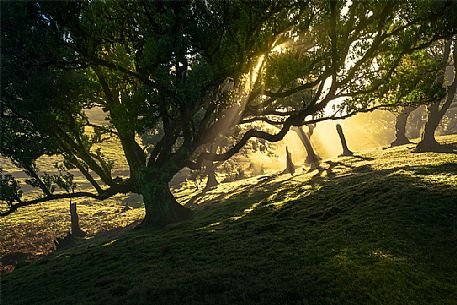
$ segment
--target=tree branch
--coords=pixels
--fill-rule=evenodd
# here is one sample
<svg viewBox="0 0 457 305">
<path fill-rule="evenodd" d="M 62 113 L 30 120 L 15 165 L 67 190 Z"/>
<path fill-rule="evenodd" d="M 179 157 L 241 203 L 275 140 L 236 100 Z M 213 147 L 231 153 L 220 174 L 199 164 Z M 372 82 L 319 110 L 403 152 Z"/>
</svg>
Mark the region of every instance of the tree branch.
<svg viewBox="0 0 457 305">
<path fill-rule="evenodd" d="M 3 217 L 8 215 L 14 212 L 19 208 L 31 205 L 60 199 L 79 198 L 83 197 L 92 198 L 99 200 L 103 200 L 109 198 L 114 195 L 120 193 L 128 193 L 131 189 L 130 180 L 124 180 L 121 184 L 108 188 L 98 195 L 93 193 L 87 192 L 62 193 L 58 194 L 53 194 L 47 195 L 43 197 L 34 199 L 27 201 L 20 201 L 15 204 L 11 205 L 8 210 L 0 212 L 0 216 Z"/>
</svg>

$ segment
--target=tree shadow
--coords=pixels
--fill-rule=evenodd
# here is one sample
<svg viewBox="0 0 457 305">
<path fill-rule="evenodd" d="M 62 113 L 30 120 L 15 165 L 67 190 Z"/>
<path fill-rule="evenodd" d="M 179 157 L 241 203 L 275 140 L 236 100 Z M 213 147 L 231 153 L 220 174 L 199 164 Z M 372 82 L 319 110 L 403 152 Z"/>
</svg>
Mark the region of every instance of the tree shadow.
<svg viewBox="0 0 457 305">
<path fill-rule="evenodd" d="M 404 304 L 406 294 L 410 299 L 406 302 L 442 304 L 457 297 L 455 289 L 455 250 L 457 246 L 457 225 L 455 221 L 457 214 L 457 187 L 411 175 L 438 175 L 444 173 L 456 173 L 457 164 L 449 162 L 444 164 L 425 166 L 405 165 L 397 168 L 357 172 L 357 166 L 345 164 L 351 174 L 332 178 L 314 177 L 306 185 L 297 180 L 300 176 L 259 179 L 258 185 L 243 186 L 229 201 L 213 202 L 218 212 L 209 213 L 203 208 L 194 212 L 199 216 L 179 226 L 162 229 L 156 235 L 149 232 L 135 232 L 103 245 L 62 255 L 55 261 L 48 263 L 55 271 L 40 274 L 40 290 L 51 290 L 57 281 L 74 282 L 73 290 L 96 289 L 106 292 L 106 298 L 112 298 L 111 292 L 126 291 L 116 301 L 127 304 L 132 296 L 141 294 L 162 304 L 188 304 L 206 300 L 206 304 L 240 304 L 276 304 L 371 304 L 375 303 Z M 59 297 L 70 292 L 65 288 L 52 290 Z M 89 303 L 90 296 L 83 295 L 77 302 Z M 9 281 L 7 289 L 18 287 L 17 282 Z M 342 161 L 332 161 L 333 170 Z"/>
<path fill-rule="evenodd" d="M 457 144 L 453 143 L 436 143 L 436 144 L 420 146 L 419 145 L 413 148 L 412 151 L 414 153 L 424 153 L 428 152 L 437 153 L 452 153 L 456 154 L 457 152 Z"/>
<path fill-rule="evenodd" d="M 363 165 L 359 165 L 348 163 L 346 163 L 342 160 L 333 161 L 329 160 L 322 163 L 316 168 L 319 171 L 312 177 L 315 178 L 322 177 L 326 177 L 330 179 L 336 177 L 337 173 L 335 171 L 338 167 L 343 170 L 347 170 L 351 172 L 361 173 L 370 171 L 372 169 L 371 165 L 367 164 Z M 358 160 L 368 161 L 375 160 L 372 158 L 354 155 L 350 158 L 354 158 Z M 313 170 L 309 172 L 313 172 Z"/>
<path fill-rule="evenodd" d="M 429 284 L 439 289 L 445 297 L 456 296 L 451 287 L 444 288 L 443 283 L 451 280 L 455 274 L 449 268 L 455 258 L 453 249 L 457 249 L 457 225 L 455 221 L 457 214 L 457 187 L 451 187 L 442 181 L 432 181 L 426 176 L 457 172 L 457 164 L 449 162 L 437 165 L 415 166 L 407 165 L 391 169 L 372 170 L 369 166 L 349 176 L 340 176 L 330 179 L 314 176 L 309 182 L 319 187 L 281 189 L 281 181 L 263 185 L 269 189 L 263 198 L 259 198 L 254 205 L 246 205 L 245 193 L 233 198 L 241 208 L 230 211 L 231 215 L 217 215 L 210 227 L 201 227 L 215 239 L 223 239 L 224 243 L 219 245 L 226 251 L 233 248 L 260 261 L 274 260 L 273 274 L 288 269 L 290 265 L 299 264 L 309 267 L 319 263 L 319 271 L 328 276 L 330 287 L 343 287 L 347 297 L 363 297 L 368 304 L 372 293 L 377 299 L 387 295 L 393 299 L 385 301 L 391 303 L 402 303 L 395 295 L 400 296 L 403 288 L 410 292 L 416 288 L 397 287 L 396 281 L 387 280 L 394 274 L 400 278 L 414 276 L 418 282 L 418 290 L 418 299 L 428 296 Z M 256 271 L 261 279 L 264 275 L 260 266 Z M 341 163 L 332 161 L 328 164 L 333 168 Z M 307 290 L 312 289 L 312 284 L 304 284 Z M 381 284 L 386 286 L 381 289 L 376 288 Z M 389 289 L 398 293 L 386 293 Z M 295 270 L 294 277 L 301 271 Z M 259 238 L 265 243 L 258 243 Z M 349 166 L 353 171 L 355 166 Z"/>
<path fill-rule="evenodd" d="M 232 189 L 230 194 L 225 193 L 221 193 L 210 200 L 199 204 L 195 204 L 200 200 L 212 192 L 217 192 L 219 188 L 215 187 L 211 190 L 203 191 L 198 193 L 193 196 L 186 202 L 185 206 L 196 208 L 216 203 L 225 200 L 229 200 L 233 197 L 240 194 L 246 195 L 246 193 L 250 193 L 252 189 L 252 184 L 246 183 L 247 184 L 237 186 Z M 257 180 L 256 187 L 260 187 L 274 180 L 278 177 L 282 175 L 281 173 L 274 173 L 276 174 L 260 176 Z M 221 184 L 226 184 L 225 182 Z"/>
<path fill-rule="evenodd" d="M 354 154 L 354 155 L 351 156 L 351 158 L 353 158 L 365 161 L 371 161 L 375 160 L 375 158 L 363 156 Z"/>
<path fill-rule="evenodd" d="M 265 179 L 260 183 L 254 186 L 245 186 L 236 194 L 232 196 L 227 201 L 223 200 L 225 195 L 221 194 L 217 199 L 206 204 L 212 210 L 218 210 L 217 216 L 227 216 L 227 218 L 217 220 L 221 224 L 232 219 L 240 219 L 246 217 L 246 209 L 250 210 L 249 215 L 258 213 L 265 206 L 276 206 L 270 201 L 286 201 L 278 207 L 274 209 L 283 216 L 295 206 L 294 202 L 300 202 L 311 196 L 325 198 L 327 191 L 333 192 L 336 190 L 338 194 L 330 201 L 317 202 L 311 207 L 305 204 L 303 207 L 310 210 L 310 214 L 304 218 L 313 222 L 317 219 L 326 219 L 351 207 L 338 205 L 346 200 L 361 201 L 366 195 L 369 200 L 374 193 L 383 197 L 391 191 L 391 187 L 395 188 L 395 182 L 404 185 L 423 183 L 426 187 L 430 184 L 421 178 L 405 176 L 401 171 L 412 171 L 418 175 L 433 175 L 457 172 L 457 163 L 447 163 L 439 165 L 421 166 L 413 166 L 407 165 L 391 169 L 375 170 L 368 164 L 357 166 L 338 161 L 327 161 L 328 168 L 321 168 L 307 183 L 295 188 L 290 188 L 290 184 L 284 188 L 284 180 L 277 181 L 273 178 Z M 436 195 L 446 191 L 449 187 L 436 184 L 429 186 Z M 338 166 L 348 170 L 346 175 L 338 176 L 333 172 Z M 373 188 L 368 192 L 364 192 L 364 188 L 368 184 Z M 205 220 L 212 218 L 209 214 Z M 388 186 L 391 181 L 393 186 Z M 343 192 L 343 188 L 348 189 Z M 379 180 L 379 183 L 373 182 Z M 229 213 L 220 212 L 225 211 Z"/>
</svg>

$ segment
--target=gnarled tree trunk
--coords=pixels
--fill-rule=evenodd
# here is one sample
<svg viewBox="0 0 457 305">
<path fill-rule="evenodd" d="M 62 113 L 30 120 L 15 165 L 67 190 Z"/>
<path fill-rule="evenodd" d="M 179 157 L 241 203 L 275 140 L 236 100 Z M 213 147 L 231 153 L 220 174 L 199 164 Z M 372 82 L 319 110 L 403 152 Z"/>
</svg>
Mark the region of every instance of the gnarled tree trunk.
<svg viewBox="0 0 457 305">
<path fill-rule="evenodd" d="M 313 132 L 314 126 L 310 126 L 310 131 L 309 136 L 307 135 L 301 126 L 297 128 L 297 133 L 307 153 L 307 156 L 304 162 L 306 164 L 311 165 L 311 168 L 315 168 L 317 167 L 320 160 L 318 156 L 315 152 L 310 141 L 310 136 L 311 136 Z"/>
<path fill-rule="evenodd" d="M 160 183 L 156 181 L 152 181 L 149 183 L 144 183 L 141 187 L 141 195 L 142 193 L 145 209 L 145 216 L 142 223 L 143 226 L 147 226 L 162 227 L 168 224 L 177 222 L 185 219 L 189 217 L 191 213 L 190 209 L 183 206 L 177 202 L 170 190 L 167 182 Z"/>
<path fill-rule="evenodd" d="M 396 117 L 395 132 L 395 140 L 389 146 L 394 147 L 411 143 L 405 134 L 406 132 L 406 128 L 407 122 L 409 115 L 414 109 L 414 107 L 410 106 L 406 107 L 403 107 Z"/>
<path fill-rule="evenodd" d="M 446 98 L 443 104 L 441 105 L 442 101 L 437 101 L 428 106 L 428 118 L 423 132 L 421 136 L 421 140 L 418 144 L 415 149 L 416 152 L 427 152 L 446 151 L 448 148 L 438 143 L 435 138 L 435 132 L 442 118 L 454 100 L 457 89 L 457 78 L 454 73 L 454 79 L 448 90 Z M 454 71 L 457 71 L 457 38 L 454 38 L 453 62 L 454 66 Z M 444 53 L 443 61 L 447 62 L 450 52 L 451 44 L 449 40 Z M 443 72 L 443 78 L 438 82 L 443 83 L 444 81 L 444 70 Z"/>
</svg>

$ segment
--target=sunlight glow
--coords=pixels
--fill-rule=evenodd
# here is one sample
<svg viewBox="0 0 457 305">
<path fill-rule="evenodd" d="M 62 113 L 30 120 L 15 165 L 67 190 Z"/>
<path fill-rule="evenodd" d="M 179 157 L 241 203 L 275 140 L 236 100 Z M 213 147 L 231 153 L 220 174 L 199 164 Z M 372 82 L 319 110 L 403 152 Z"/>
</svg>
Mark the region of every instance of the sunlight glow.
<svg viewBox="0 0 457 305">
<path fill-rule="evenodd" d="M 286 51 L 289 45 L 289 43 L 288 42 L 284 42 L 286 43 L 279 44 L 272 48 L 271 53 L 282 53 Z"/>
<path fill-rule="evenodd" d="M 244 88 L 247 89 L 249 93 L 252 89 L 258 78 L 259 73 L 264 63 L 265 59 L 265 55 L 261 55 L 257 61 L 255 65 L 250 74 L 250 81 L 249 88 Z M 247 99 L 246 99 L 244 104 L 246 103 Z"/>
<path fill-rule="evenodd" d="M 261 55 L 256 61 L 255 59 L 253 66 L 247 74 L 242 77 L 238 86 L 233 88 L 232 92 L 230 92 L 231 96 L 231 105 L 225 110 L 223 114 L 219 119 L 219 123 L 217 127 L 219 132 L 225 132 L 225 133 L 238 123 L 240 119 L 241 113 L 243 112 L 247 102 L 248 102 L 249 96 L 259 76 L 262 67 L 265 61 L 265 55 Z M 215 147 L 219 147 L 221 144 L 221 140 L 216 139 L 213 143 L 214 143 Z"/>
</svg>

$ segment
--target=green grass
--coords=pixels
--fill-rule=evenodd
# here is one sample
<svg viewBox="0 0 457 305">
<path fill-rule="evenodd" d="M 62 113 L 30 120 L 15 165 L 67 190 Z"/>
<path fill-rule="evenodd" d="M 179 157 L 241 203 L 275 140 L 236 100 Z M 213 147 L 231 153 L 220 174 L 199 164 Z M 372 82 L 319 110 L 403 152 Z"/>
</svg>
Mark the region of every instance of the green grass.
<svg viewBox="0 0 457 305">
<path fill-rule="evenodd" d="M 322 169 L 311 172 L 301 171 L 294 176 L 287 175 L 265 176 L 224 184 L 204 194 L 177 193 L 183 202 L 194 208 L 193 219 L 154 230 L 131 230 L 118 235 L 89 240 L 74 248 L 55 253 L 32 264 L 22 266 L 2 278 L 2 304 L 284 304 L 457 304 L 457 154 L 412 154 L 408 145 L 399 148 L 364 152 L 360 157 L 332 159 L 323 164 Z M 439 139 L 444 142 L 457 143 L 457 135 Z"/>
</svg>

